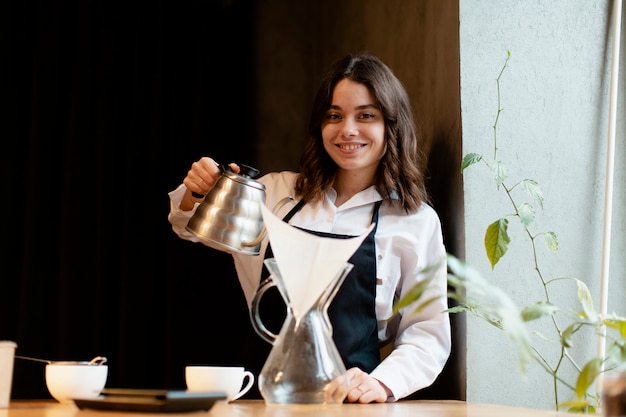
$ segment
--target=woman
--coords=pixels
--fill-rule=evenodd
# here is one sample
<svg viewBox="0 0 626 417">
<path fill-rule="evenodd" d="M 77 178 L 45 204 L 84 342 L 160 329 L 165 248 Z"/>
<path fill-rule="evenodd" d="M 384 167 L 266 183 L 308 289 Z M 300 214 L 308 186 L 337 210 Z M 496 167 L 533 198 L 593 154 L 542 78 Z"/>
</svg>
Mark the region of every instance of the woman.
<svg viewBox="0 0 626 417">
<path fill-rule="evenodd" d="M 309 122 L 309 136 L 302 155 L 299 173 L 289 172 L 269 173 L 258 180 L 266 186 L 266 204 L 270 209 L 285 197 L 292 196 L 295 202 L 277 214 L 290 224 L 319 235 L 338 238 L 361 235 L 371 223 L 376 223 L 373 230 L 350 260 L 354 267 L 334 299 L 329 310 L 334 338 L 350 377 L 347 401 L 365 403 L 398 400 L 432 384 L 444 366 L 451 349 L 450 323 L 447 312 L 445 251 L 439 218 L 429 204 L 418 147 L 418 136 L 407 92 L 389 68 L 376 57 L 364 54 L 347 56 L 335 63 L 324 77 L 315 98 Z M 221 174 L 218 164 L 208 156 L 194 162 L 180 186 L 169 194 L 171 203 L 169 218 L 175 232 L 183 239 L 198 240 L 184 229 L 195 208 L 203 200 L 195 197 L 208 193 Z M 437 299 L 416 315 L 411 307 L 403 309 L 391 320 L 393 304 L 425 277 L 419 272 L 431 265 L 438 265 L 424 297 Z M 237 274 L 249 304 L 261 280 L 264 257 L 233 253 Z M 393 343 L 392 351 L 381 361 L 379 346 L 386 342 Z M 263 254 L 268 246 L 266 240 L 261 250 Z"/>
</svg>

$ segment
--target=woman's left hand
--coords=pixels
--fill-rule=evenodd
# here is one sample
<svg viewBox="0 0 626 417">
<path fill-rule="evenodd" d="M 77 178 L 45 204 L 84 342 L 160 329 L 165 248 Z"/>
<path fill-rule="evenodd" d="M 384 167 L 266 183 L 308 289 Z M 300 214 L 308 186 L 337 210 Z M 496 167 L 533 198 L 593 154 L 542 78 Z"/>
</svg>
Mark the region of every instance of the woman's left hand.
<svg viewBox="0 0 626 417">
<path fill-rule="evenodd" d="M 347 399 L 348 402 L 356 402 L 363 403 L 380 402 L 378 403 L 386 402 L 388 397 L 391 396 L 391 392 L 384 384 L 358 368 L 355 367 L 348 370 L 349 384 Z"/>
</svg>

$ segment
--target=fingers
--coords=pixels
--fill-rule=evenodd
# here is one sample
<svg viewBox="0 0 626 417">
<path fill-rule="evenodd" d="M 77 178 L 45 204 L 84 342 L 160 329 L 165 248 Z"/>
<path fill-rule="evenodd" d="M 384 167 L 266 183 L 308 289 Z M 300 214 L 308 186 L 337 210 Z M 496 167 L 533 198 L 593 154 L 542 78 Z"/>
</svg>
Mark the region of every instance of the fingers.
<svg viewBox="0 0 626 417">
<path fill-rule="evenodd" d="M 348 370 L 349 380 L 349 389 L 347 397 L 348 402 L 370 403 L 373 402 L 385 402 L 387 399 L 387 395 L 385 390 L 379 381 L 357 368 L 352 368 Z"/>
<path fill-rule="evenodd" d="M 228 165 L 234 173 L 238 173 L 240 172 L 240 168 L 237 164 L 233 163 L 228 164 Z"/>
<path fill-rule="evenodd" d="M 325 387 L 324 394 L 324 402 L 328 404 L 339 404 L 343 402 L 347 395 L 347 389 L 348 385 L 347 376 L 341 375 L 333 380 Z"/>
<path fill-rule="evenodd" d="M 387 396 L 385 393 L 385 391 L 375 379 L 369 378 L 376 382 L 372 384 L 363 384 L 356 387 L 350 390 L 346 399 L 350 402 L 368 403 L 377 402 L 381 403 L 387 401 Z"/>
<path fill-rule="evenodd" d="M 221 176 L 221 172 L 217 163 L 212 159 L 208 157 L 204 157 L 193 163 L 191 167 L 183 181 L 188 190 L 195 194 L 205 195 L 214 185 L 217 180 Z"/>
</svg>

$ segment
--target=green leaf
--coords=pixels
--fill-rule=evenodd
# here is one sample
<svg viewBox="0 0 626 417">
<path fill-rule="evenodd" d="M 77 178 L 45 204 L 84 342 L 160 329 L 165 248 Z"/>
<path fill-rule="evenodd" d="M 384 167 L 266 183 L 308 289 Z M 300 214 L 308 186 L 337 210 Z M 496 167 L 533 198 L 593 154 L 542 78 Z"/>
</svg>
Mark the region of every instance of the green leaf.
<svg viewBox="0 0 626 417">
<path fill-rule="evenodd" d="M 579 301 L 587 318 L 594 322 L 598 320 L 596 312 L 593 305 L 593 300 L 587 286 L 580 280 L 576 279 L 577 287 L 577 292 Z"/>
<path fill-rule="evenodd" d="M 482 155 L 475 153 L 468 153 L 463 159 L 461 165 L 461 171 L 460 169 L 461 174 L 463 173 L 465 169 L 474 164 L 478 162 L 483 159 Z"/>
<path fill-rule="evenodd" d="M 419 300 L 434 277 L 434 272 L 438 264 L 433 264 L 427 266 L 420 271 L 420 274 L 424 274 L 425 278 L 414 285 L 394 306 L 392 312 L 392 317 L 396 315 L 401 309 Z M 414 309 L 418 312 L 439 297 L 438 295 L 436 298 L 423 301 Z"/>
<path fill-rule="evenodd" d="M 561 345 L 567 348 L 571 348 L 573 345 L 573 334 L 576 327 L 577 327 L 577 323 L 571 323 L 565 330 L 562 334 L 561 337 Z"/>
<path fill-rule="evenodd" d="M 588 362 L 584 367 L 579 375 L 576 383 L 575 392 L 578 398 L 584 398 L 587 391 L 596 379 L 600 373 L 602 362 L 602 358 L 598 357 L 595 357 Z"/>
<path fill-rule="evenodd" d="M 519 206 L 518 211 L 518 215 L 525 229 L 534 221 L 535 217 L 535 211 L 534 207 L 526 203 L 524 203 Z"/>
<path fill-rule="evenodd" d="M 537 330 L 533 330 L 532 333 L 533 334 L 537 337 L 545 341 L 552 341 L 552 338 L 545 335 Z"/>
<path fill-rule="evenodd" d="M 407 294 L 397 302 L 393 309 L 393 315 L 397 314 L 402 308 L 406 307 L 416 301 L 421 297 L 428 285 L 429 280 L 422 280 L 413 286 Z"/>
<path fill-rule="evenodd" d="M 524 307 L 521 313 L 522 319 L 526 322 L 538 319 L 544 316 L 550 316 L 561 309 L 551 303 L 543 302 L 537 302 L 537 303 Z"/>
<path fill-rule="evenodd" d="M 477 270 L 456 258 L 452 255 L 448 255 L 448 267 L 450 272 L 448 282 L 451 282 L 450 276 L 455 276 L 454 282 L 457 287 L 456 293 L 460 299 L 464 294 L 471 294 L 471 300 L 469 295 L 463 300 L 458 300 L 467 305 L 471 305 L 468 311 L 503 331 L 508 339 L 516 346 L 519 356 L 519 371 L 524 372 L 529 361 L 533 359 L 535 354 L 528 329 L 522 320 L 520 313 L 515 304 L 507 294 L 496 286 L 485 280 Z"/>
<path fill-rule="evenodd" d="M 603 321 L 607 328 L 610 329 L 617 330 L 621 337 L 617 338 L 607 346 L 607 357 L 609 357 L 618 364 L 626 365 L 626 343 L 625 339 L 626 335 L 626 318 L 618 316 L 614 313 L 613 313 Z"/>
<path fill-rule="evenodd" d="M 555 253 L 558 252 L 558 240 L 556 234 L 552 232 L 548 232 L 544 234 L 544 242 L 547 249 Z"/>
<path fill-rule="evenodd" d="M 504 181 L 508 176 L 508 168 L 500 161 L 492 161 L 490 166 L 492 173 L 494 179 L 498 188 L 501 186 Z"/>
<path fill-rule="evenodd" d="M 619 331 L 622 338 L 626 338 L 626 318 L 618 316 L 614 313 L 605 319 L 604 323 L 607 327 L 615 329 Z"/>
<path fill-rule="evenodd" d="M 606 356 L 611 359 L 616 363 L 622 365 L 626 364 L 626 347 L 624 344 L 624 340 L 620 339 L 615 341 L 607 346 L 606 351 Z"/>
<path fill-rule="evenodd" d="M 484 239 L 484 243 L 487 255 L 493 269 L 502 256 L 507 252 L 510 241 L 510 238 L 507 231 L 509 222 L 507 218 L 501 218 L 488 226 Z"/>
<path fill-rule="evenodd" d="M 421 302 L 417 305 L 413 311 L 414 314 L 418 314 L 421 312 L 428 306 L 440 298 L 440 296 L 434 296 L 430 298 Z"/>
<path fill-rule="evenodd" d="M 559 411 L 566 409 L 569 413 L 588 414 L 596 414 L 595 408 L 590 402 L 589 400 L 583 399 L 576 399 L 561 403 L 557 406 Z"/>
<path fill-rule="evenodd" d="M 445 310 L 449 313 L 457 313 L 466 312 L 470 310 L 468 306 L 466 305 L 457 305 Z"/>
<path fill-rule="evenodd" d="M 528 179 L 524 179 L 522 182 L 522 187 L 531 198 L 539 205 L 542 210 L 543 208 L 543 194 L 536 180 Z"/>
</svg>

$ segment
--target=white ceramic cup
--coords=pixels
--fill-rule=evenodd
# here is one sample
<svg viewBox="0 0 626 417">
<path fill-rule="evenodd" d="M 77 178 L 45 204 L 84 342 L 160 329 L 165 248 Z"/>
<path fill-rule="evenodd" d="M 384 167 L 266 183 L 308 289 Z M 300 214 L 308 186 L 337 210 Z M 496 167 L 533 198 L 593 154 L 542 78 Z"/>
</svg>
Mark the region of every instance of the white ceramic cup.
<svg viewBox="0 0 626 417">
<path fill-rule="evenodd" d="M 17 346 L 15 342 L 11 341 L 0 341 L 0 408 L 8 408 L 11 394 L 13 370 L 14 365 L 15 351 Z"/>
<path fill-rule="evenodd" d="M 90 364 L 87 362 L 54 362 L 45 366 L 45 377 L 46 385 L 50 394 L 58 401 L 62 403 L 73 403 L 73 399 L 88 399 L 98 397 L 105 386 L 108 373 L 108 366 L 100 364 Z"/>
<path fill-rule="evenodd" d="M 249 391 L 255 380 L 254 374 L 243 367 L 233 366 L 210 366 L 190 365 L 185 367 L 185 379 L 188 391 L 221 391 L 226 393 L 226 401 L 233 401 L 239 398 Z"/>
</svg>

